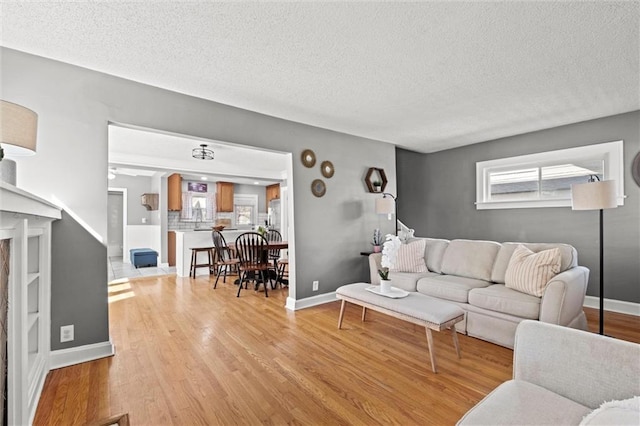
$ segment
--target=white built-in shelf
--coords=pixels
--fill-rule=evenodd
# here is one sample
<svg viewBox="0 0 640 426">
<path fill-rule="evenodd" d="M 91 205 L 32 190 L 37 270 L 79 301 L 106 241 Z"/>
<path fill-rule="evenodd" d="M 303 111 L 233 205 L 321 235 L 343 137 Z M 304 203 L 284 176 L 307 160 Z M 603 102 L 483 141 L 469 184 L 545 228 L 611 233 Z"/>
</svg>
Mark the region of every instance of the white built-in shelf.
<svg viewBox="0 0 640 426">
<path fill-rule="evenodd" d="M 8 424 L 32 424 L 35 412 L 49 367 L 50 329 L 50 276 L 51 254 L 51 221 L 61 218 L 61 209 L 49 202 L 9 184 L 0 181 L 0 239 L 9 241 L 9 252 L 11 269 L 8 279 L 9 290 L 8 337 L 8 363 L 7 374 Z"/>
<path fill-rule="evenodd" d="M 27 276 L 27 285 L 29 285 L 33 283 L 39 278 L 40 274 L 39 272 L 34 272 L 36 273 L 29 273 Z"/>
<path fill-rule="evenodd" d="M 29 332 L 38 321 L 39 319 L 39 314 L 36 312 L 37 313 L 32 313 L 28 314 L 27 318 L 27 329 Z"/>
</svg>

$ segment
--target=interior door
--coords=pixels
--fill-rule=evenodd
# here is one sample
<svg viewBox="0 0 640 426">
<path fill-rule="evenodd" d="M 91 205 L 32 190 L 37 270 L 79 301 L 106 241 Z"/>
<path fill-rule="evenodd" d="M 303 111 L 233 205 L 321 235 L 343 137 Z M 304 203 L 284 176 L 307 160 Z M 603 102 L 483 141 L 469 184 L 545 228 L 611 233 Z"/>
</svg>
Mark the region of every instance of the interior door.
<svg viewBox="0 0 640 426">
<path fill-rule="evenodd" d="M 119 192 L 108 192 L 108 257 L 123 257 L 123 194 Z"/>
</svg>

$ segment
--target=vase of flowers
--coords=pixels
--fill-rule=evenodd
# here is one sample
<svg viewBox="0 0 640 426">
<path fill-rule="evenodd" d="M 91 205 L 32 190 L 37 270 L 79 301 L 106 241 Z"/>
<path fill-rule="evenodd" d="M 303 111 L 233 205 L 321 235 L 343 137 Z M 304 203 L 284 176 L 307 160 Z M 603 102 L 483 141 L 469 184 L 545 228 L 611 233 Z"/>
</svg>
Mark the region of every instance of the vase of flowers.
<svg viewBox="0 0 640 426">
<path fill-rule="evenodd" d="M 375 253 L 379 253 L 381 251 L 382 239 L 382 235 L 380 229 L 375 228 L 372 241 L 373 249 L 374 254 Z"/>
<path fill-rule="evenodd" d="M 396 235 L 387 234 L 383 245 L 381 263 L 381 268 L 377 270 L 381 279 L 380 290 L 383 293 L 390 291 L 391 287 L 391 280 L 389 280 L 389 271 L 395 264 L 397 253 L 402 243 Z"/>
</svg>

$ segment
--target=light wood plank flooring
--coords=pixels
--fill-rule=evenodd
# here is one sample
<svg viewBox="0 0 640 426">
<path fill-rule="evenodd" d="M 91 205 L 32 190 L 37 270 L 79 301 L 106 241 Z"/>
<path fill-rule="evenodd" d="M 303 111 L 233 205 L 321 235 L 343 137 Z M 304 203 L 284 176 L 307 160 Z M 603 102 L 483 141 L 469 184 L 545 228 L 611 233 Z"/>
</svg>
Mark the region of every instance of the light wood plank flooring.
<svg viewBox="0 0 640 426">
<path fill-rule="evenodd" d="M 213 280 L 206 276 L 193 279 L 165 276 L 135 279 L 110 285 L 110 316 L 111 336 L 116 348 L 116 356 L 52 371 L 48 375 L 35 419 L 35 425 L 82 425 L 127 412 L 132 425 L 265 424 L 352 424 L 451 425 L 497 385 L 511 377 L 513 351 L 474 338 L 460 336 L 462 359 L 457 359 L 449 333 L 434 333 L 439 369 L 438 375 L 431 372 L 424 328 L 375 312 L 369 312 L 365 323 L 360 322 L 361 308 L 351 305 L 347 306 L 342 330 L 337 329 L 339 302 L 293 312 L 284 309 L 287 290 L 273 290 L 266 299 L 263 292 L 243 291 L 239 299 L 231 279 L 212 290 Z M 606 315 L 606 333 L 640 343 L 640 319 L 615 313 Z M 597 310 L 587 310 L 591 329 L 597 329 Z"/>
</svg>

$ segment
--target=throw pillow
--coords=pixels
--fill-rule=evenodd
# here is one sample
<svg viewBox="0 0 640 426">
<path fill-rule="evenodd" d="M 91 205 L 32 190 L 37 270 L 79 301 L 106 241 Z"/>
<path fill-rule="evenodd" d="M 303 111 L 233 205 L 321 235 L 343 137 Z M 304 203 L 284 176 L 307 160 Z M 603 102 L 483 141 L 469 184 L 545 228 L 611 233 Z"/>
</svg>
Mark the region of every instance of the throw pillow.
<svg viewBox="0 0 640 426">
<path fill-rule="evenodd" d="M 593 411 L 583 418 L 580 425 L 615 425 L 619 426 L 626 425 L 638 425 L 640 418 L 640 397 L 636 396 L 626 400 L 605 402 L 597 409 Z"/>
<path fill-rule="evenodd" d="M 425 261 L 425 252 L 426 242 L 423 238 L 422 239 L 405 244 L 401 244 L 396 257 L 394 266 L 390 270 L 394 272 L 404 272 L 419 273 L 428 271 Z"/>
<path fill-rule="evenodd" d="M 560 271 L 561 258 L 560 253 L 558 248 L 546 250 L 535 253 L 523 245 L 518 245 L 511 256 L 505 275 L 505 286 L 534 296 L 541 297 L 548 282 L 552 278 Z"/>
</svg>

